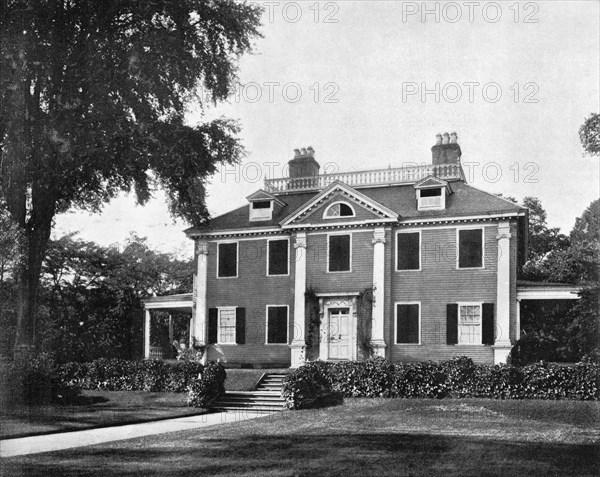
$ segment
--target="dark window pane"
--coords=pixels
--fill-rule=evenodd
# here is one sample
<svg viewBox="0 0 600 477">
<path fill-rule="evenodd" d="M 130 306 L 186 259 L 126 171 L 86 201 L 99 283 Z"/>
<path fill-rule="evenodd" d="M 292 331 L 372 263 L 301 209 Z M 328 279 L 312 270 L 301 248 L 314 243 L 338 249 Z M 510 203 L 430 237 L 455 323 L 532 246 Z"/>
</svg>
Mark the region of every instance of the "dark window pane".
<svg viewBox="0 0 600 477">
<path fill-rule="evenodd" d="M 237 274 L 237 243 L 224 243 L 218 245 L 219 249 L 218 272 L 218 277 L 235 277 Z"/>
<path fill-rule="evenodd" d="M 333 235 L 329 237 L 329 271 L 350 271 L 350 235 Z"/>
<path fill-rule="evenodd" d="M 419 343 L 419 304 L 399 304 L 397 307 L 397 320 L 396 329 L 397 331 L 396 342 L 400 344 L 413 343 Z"/>
<path fill-rule="evenodd" d="M 252 205 L 253 209 L 269 209 L 271 205 L 271 202 L 269 201 L 260 201 L 256 202 L 253 202 Z"/>
<path fill-rule="evenodd" d="M 420 196 L 423 197 L 433 197 L 440 196 L 442 195 L 442 191 L 441 187 L 436 189 L 422 189 L 420 192 Z"/>
<path fill-rule="evenodd" d="M 288 240 L 274 240 L 268 242 L 269 256 L 268 258 L 269 262 L 269 275 L 287 275 L 288 271 Z"/>
<path fill-rule="evenodd" d="M 482 229 L 477 229 L 473 230 L 459 230 L 459 268 L 463 268 L 482 267 L 483 246 L 482 239 Z"/>
<path fill-rule="evenodd" d="M 275 307 L 268 307 L 268 320 L 267 331 L 268 329 L 267 343 L 287 343 L 287 331 L 288 327 L 287 316 L 287 307 L 283 306 L 279 306 Z"/>
<path fill-rule="evenodd" d="M 342 203 L 338 205 L 340 205 L 340 216 L 352 216 L 354 215 L 353 210 L 349 205 Z"/>
<path fill-rule="evenodd" d="M 420 233 L 401 233 L 397 235 L 398 239 L 397 247 L 398 247 L 397 253 L 398 259 L 397 270 L 418 270 L 420 267 Z"/>
</svg>

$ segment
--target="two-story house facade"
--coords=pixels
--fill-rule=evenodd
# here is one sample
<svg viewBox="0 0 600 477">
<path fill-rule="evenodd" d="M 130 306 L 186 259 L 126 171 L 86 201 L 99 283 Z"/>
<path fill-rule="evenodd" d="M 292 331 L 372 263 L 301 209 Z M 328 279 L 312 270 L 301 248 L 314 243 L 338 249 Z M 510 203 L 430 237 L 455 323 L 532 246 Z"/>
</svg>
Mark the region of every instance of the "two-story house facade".
<svg viewBox="0 0 600 477">
<path fill-rule="evenodd" d="M 194 290 L 192 302 L 191 334 L 207 347 L 205 358 L 238 365 L 298 367 L 308 359 L 339 360 L 362 359 L 370 353 L 398 361 L 444 360 L 461 354 L 482 363 L 503 363 L 519 333 L 516 291 L 517 268 L 526 246 L 527 210 L 511 202 L 468 185 L 460 162 L 461 152 L 455 133 L 439 135 L 432 149 L 432 163 L 379 170 L 320 175 L 313 148 L 298 150 L 289 162 L 289 177 L 265 180 L 265 187 L 247 197 L 247 205 L 212 219 L 208 227 L 187 229 L 186 234 L 195 241 Z"/>
</svg>

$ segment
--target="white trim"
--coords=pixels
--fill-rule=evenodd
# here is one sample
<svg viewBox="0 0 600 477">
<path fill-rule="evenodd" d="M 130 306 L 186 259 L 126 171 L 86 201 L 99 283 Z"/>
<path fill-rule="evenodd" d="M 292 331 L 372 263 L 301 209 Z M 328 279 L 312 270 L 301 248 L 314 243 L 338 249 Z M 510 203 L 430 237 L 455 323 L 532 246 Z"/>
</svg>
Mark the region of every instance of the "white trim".
<svg viewBox="0 0 600 477">
<path fill-rule="evenodd" d="M 208 241 L 208 243 L 216 243 L 214 244 L 225 243 L 237 242 L 248 241 L 261 241 L 271 239 L 275 239 L 290 238 L 290 235 L 286 233 L 283 233 L 278 235 L 273 234 L 260 236 L 244 237 L 219 238 L 213 239 Z"/>
<path fill-rule="evenodd" d="M 214 344 L 223 345 L 237 345 L 237 306 L 227 306 L 225 307 L 217 307 L 217 342 Z M 221 342 L 220 339 L 221 317 L 221 311 L 230 311 L 233 310 L 235 317 L 234 324 L 235 322 L 234 329 L 234 342 Z"/>
<path fill-rule="evenodd" d="M 359 228 L 354 227 L 341 230 L 337 230 L 337 232 L 342 233 L 373 233 L 375 229 L 373 228 Z M 307 231 L 306 234 L 308 236 L 314 236 L 332 234 L 331 229 L 335 229 L 335 227 L 329 227 L 325 230 L 313 231 Z"/>
<path fill-rule="evenodd" d="M 327 206 L 324 211 L 323 214 L 322 218 L 325 220 L 333 220 L 342 218 L 347 217 L 356 217 L 356 212 L 353 206 L 348 203 L 349 202 L 343 201 L 335 201 Z M 328 216 L 327 214 L 330 209 L 335 205 L 337 205 L 338 204 L 342 204 L 346 205 L 351 209 L 352 213 L 352 215 L 342 216 L 343 215 L 335 216 Z"/>
<path fill-rule="evenodd" d="M 517 300 L 576 300 L 581 298 L 579 294 L 578 294 L 582 287 L 577 286 L 569 287 L 554 287 L 550 286 L 546 287 L 537 287 L 517 286 L 517 290 L 516 294 Z"/>
<path fill-rule="evenodd" d="M 336 227 L 359 226 L 373 226 L 380 223 L 398 223 L 398 219 L 394 218 L 373 218 L 371 219 L 366 219 L 358 221 L 323 223 L 306 223 L 287 225 L 282 225 L 282 230 L 306 229 L 313 228 L 323 228 L 323 229 Z"/>
<path fill-rule="evenodd" d="M 280 346 L 285 345 L 285 346 L 289 345 L 289 327 L 290 329 L 289 320 L 290 316 L 289 311 L 289 304 L 266 304 L 265 307 L 265 345 L 273 346 L 271 345 Z M 286 341 L 283 343 L 268 343 L 268 312 L 270 307 L 285 307 L 287 315 L 286 316 Z"/>
<path fill-rule="evenodd" d="M 517 217 L 526 215 L 526 212 L 509 212 L 511 213 L 492 214 L 468 216 L 440 217 L 427 219 L 429 218 L 403 219 L 399 223 L 400 225 L 407 224 L 435 223 L 437 222 L 442 223 L 481 220 L 499 219 Z"/>
<path fill-rule="evenodd" d="M 181 308 L 183 309 L 187 308 L 191 309 L 193 305 L 193 300 L 186 301 L 172 301 L 145 303 L 143 305 L 144 309 L 158 309 Z"/>
<path fill-rule="evenodd" d="M 441 189 L 440 198 L 440 204 L 432 206 L 423 206 L 423 199 L 427 199 L 427 197 L 422 197 L 421 194 L 422 189 L 416 189 L 417 201 L 417 211 L 440 210 L 445 210 L 446 206 L 446 200 L 447 190 L 443 185 L 438 187 L 428 187 L 424 189 L 426 190 Z M 433 197 L 438 197 L 437 195 Z"/>
<path fill-rule="evenodd" d="M 335 274 L 342 273 L 352 273 L 352 268 L 353 252 L 352 254 L 353 243 L 352 232 L 343 232 L 337 232 L 327 233 L 327 241 L 326 264 L 326 273 L 331 273 Z M 350 235 L 349 254 L 350 254 L 349 261 L 349 270 L 331 271 L 329 269 L 329 256 L 330 240 L 330 236 L 338 236 L 341 235 Z"/>
<path fill-rule="evenodd" d="M 320 328 L 319 359 L 323 360 L 344 361 L 357 360 L 357 335 L 356 298 L 349 296 L 343 297 L 349 300 L 346 304 L 340 304 L 335 301 L 335 296 L 329 297 L 321 297 L 319 301 L 319 306 L 323 313 Z M 330 358 L 329 353 L 329 343 L 331 327 L 330 324 L 330 315 L 329 310 L 332 308 L 348 308 L 348 314 L 349 336 L 350 340 L 349 344 L 350 348 L 349 357 L 341 359 L 337 358 Z M 341 298 L 343 294 L 336 294 Z"/>
<path fill-rule="evenodd" d="M 236 240 L 230 240 L 226 241 L 218 242 L 217 246 L 216 269 L 216 279 L 227 279 L 238 278 L 239 272 L 239 242 Z M 219 277 L 219 268 L 220 246 L 222 244 L 229 244 L 234 242 L 236 245 L 236 276 Z"/>
<path fill-rule="evenodd" d="M 204 232 L 200 231 L 196 232 L 187 232 L 186 235 L 191 238 L 198 237 L 226 237 L 230 235 L 258 235 L 264 233 L 281 233 L 282 231 L 280 227 L 254 227 L 256 228 L 234 229 L 224 229 L 223 231 L 209 232 Z"/>
<path fill-rule="evenodd" d="M 394 345 L 403 346 L 422 346 L 422 305 L 420 301 L 398 301 L 394 303 L 394 321 L 393 334 L 394 332 L 393 341 Z M 397 343 L 397 321 L 398 317 L 397 310 L 397 305 L 410 305 L 412 304 L 417 304 L 419 309 L 419 313 L 418 324 L 419 328 L 418 333 L 418 343 Z"/>
<path fill-rule="evenodd" d="M 457 302 L 457 341 L 456 345 L 461 346 L 485 346 L 482 341 L 483 339 L 483 302 Z M 461 343 L 460 340 L 461 333 L 460 322 L 460 310 L 461 306 L 479 306 L 480 310 L 479 320 L 480 334 L 481 343 Z"/>
<path fill-rule="evenodd" d="M 404 230 L 395 230 L 395 249 L 394 253 L 395 257 L 394 270 L 396 272 L 413 272 L 422 271 L 422 229 L 408 229 Z M 419 269 L 398 269 L 398 262 L 399 258 L 398 253 L 398 234 L 408 234 L 411 233 L 419 233 Z"/>
<path fill-rule="evenodd" d="M 481 225 L 471 225 L 467 226 L 456 226 L 456 261 L 455 268 L 458 270 L 485 270 L 485 240 L 486 236 L 485 231 L 485 226 Z M 459 261 L 460 249 L 459 232 L 462 230 L 482 230 L 482 265 L 479 267 L 459 267 Z"/>
<path fill-rule="evenodd" d="M 289 237 L 282 238 L 267 238 L 266 269 L 266 277 L 282 277 L 290 275 L 290 244 L 291 242 Z M 270 246 L 270 242 L 275 241 L 282 241 L 286 239 L 288 243 L 287 248 L 287 274 L 269 274 L 269 268 Z"/>
<path fill-rule="evenodd" d="M 350 297 L 359 296 L 361 292 L 330 292 L 326 293 L 315 293 L 315 296 L 321 298 L 342 297 Z"/>
</svg>

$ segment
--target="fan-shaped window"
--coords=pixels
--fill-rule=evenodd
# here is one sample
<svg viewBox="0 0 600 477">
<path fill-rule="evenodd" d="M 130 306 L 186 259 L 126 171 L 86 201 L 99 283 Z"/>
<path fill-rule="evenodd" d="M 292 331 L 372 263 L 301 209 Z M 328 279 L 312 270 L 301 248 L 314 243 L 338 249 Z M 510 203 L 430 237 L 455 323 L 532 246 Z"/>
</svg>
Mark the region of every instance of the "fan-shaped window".
<svg viewBox="0 0 600 477">
<path fill-rule="evenodd" d="M 328 207 L 325 212 L 324 217 L 325 218 L 350 217 L 354 217 L 355 215 L 354 209 L 348 204 L 343 202 L 336 202 Z"/>
</svg>

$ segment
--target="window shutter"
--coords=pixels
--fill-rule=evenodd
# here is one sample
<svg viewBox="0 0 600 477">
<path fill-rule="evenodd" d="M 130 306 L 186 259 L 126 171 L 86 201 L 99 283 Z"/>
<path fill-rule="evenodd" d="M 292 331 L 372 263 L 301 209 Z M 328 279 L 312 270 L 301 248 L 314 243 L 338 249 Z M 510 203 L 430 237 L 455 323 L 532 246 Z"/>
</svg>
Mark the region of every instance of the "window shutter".
<svg viewBox="0 0 600 477">
<path fill-rule="evenodd" d="M 494 303 L 484 303 L 482 311 L 482 343 L 485 345 L 494 345 Z"/>
<path fill-rule="evenodd" d="M 447 343 L 452 345 L 458 343 L 458 304 L 447 304 L 447 319 L 446 326 Z"/>
<path fill-rule="evenodd" d="M 236 308 L 236 344 L 245 344 L 245 308 Z"/>
<path fill-rule="evenodd" d="M 218 308 L 209 308 L 208 313 L 208 344 L 212 344 L 217 343 L 218 329 Z"/>
</svg>

